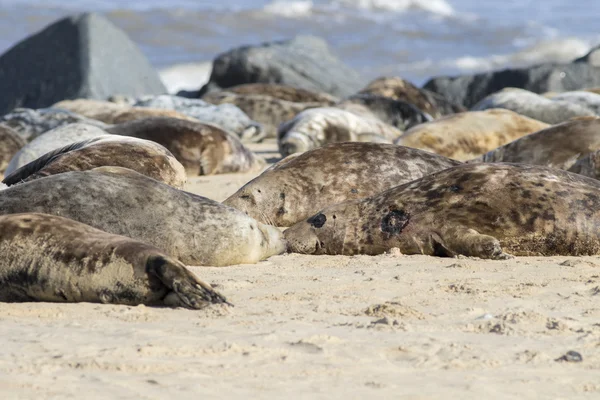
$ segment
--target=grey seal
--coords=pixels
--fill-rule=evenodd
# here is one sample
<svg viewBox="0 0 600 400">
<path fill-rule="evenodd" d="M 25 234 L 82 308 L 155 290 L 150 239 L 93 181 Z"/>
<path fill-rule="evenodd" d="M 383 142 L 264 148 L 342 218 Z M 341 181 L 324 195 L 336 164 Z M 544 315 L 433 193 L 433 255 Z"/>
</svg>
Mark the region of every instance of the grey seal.
<svg viewBox="0 0 600 400">
<path fill-rule="evenodd" d="M 235 264 L 252 263 L 285 251 L 285 244 L 280 231 L 276 228 L 259 223 L 242 212 L 206 198 L 182 191 L 128 169 L 117 167 L 102 167 L 87 171 L 74 171 L 50 176 L 10 187 L 0 192 L 0 214 L 35 212 L 61 216 L 81 222 L 110 233 L 122 235 L 146 242 L 155 246 L 188 265 L 208 265 L 219 266 Z"/>
<path fill-rule="evenodd" d="M 405 254 L 418 254 L 442 256 L 464 255 L 489 259 L 503 259 L 511 256 L 594 255 L 600 253 L 600 181 L 561 170 L 522 164 L 500 164 L 464 164 L 432 174 L 365 199 L 349 201 L 328 207 L 284 231 L 290 251 L 311 254 L 380 254 L 395 247 Z"/>
<path fill-rule="evenodd" d="M 134 305 L 161 305 L 199 309 L 214 303 L 226 303 L 225 298 L 199 279 L 180 262 L 155 247 L 140 241 L 117 235 L 107 233 L 84 224 L 62 217 L 36 213 L 0 215 L 0 301 L 11 302 L 43 301 L 50 302 L 86 302 Z"/>
</svg>

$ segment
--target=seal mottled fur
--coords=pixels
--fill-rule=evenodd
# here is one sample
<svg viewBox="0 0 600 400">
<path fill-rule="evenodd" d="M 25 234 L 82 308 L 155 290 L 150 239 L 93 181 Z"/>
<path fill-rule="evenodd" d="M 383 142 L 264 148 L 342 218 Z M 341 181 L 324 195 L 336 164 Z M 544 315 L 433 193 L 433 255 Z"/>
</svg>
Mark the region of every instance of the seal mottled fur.
<svg viewBox="0 0 600 400">
<path fill-rule="evenodd" d="M 468 160 L 481 155 L 500 146 L 531 133 L 548 127 L 548 124 L 521 115 L 509 110 L 501 109 L 492 109 L 484 111 L 473 111 L 453 114 L 427 123 L 421 124 L 410 129 L 394 142 L 397 144 L 412 147 L 434 152 L 458 160 Z"/>
<path fill-rule="evenodd" d="M 217 266 L 255 262 L 285 251 L 285 244 L 279 229 L 259 223 L 245 214 L 215 201 L 177 189 L 128 169 L 117 167 L 101 167 L 88 171 L 77 171 L 58 174 L 13 186 L 0 192 L 0 214 L 35 212 L 63 216 L 89 225 L 107 232 L 126 236 L 152 244 L 188 265 L 210 265 Z"/>
<path fill-rule="evenodd" d="M 567 170 L 580 159 L 592 152 L 600 150 L 600 117 L 578 117 L 563 123 L 548 127 L 515 140 L 474 159 L 468 162 L 497 162 L 524 163 L 545 166 Z"/>
<path fill-rule="evenodd" d="M 0 175 L 4 173 L 10 161 L 19 150 L 28 143 L 11 128 L 3 124 L 0 124 Z"/>
<path fill-rule="evenodd" d="M 26 182 L 46 176 L 72 171 L 82 171 L 104 166 L 114 166 L 128 168 L 152 178 L 177 188 L 182 188 L 187 179 L 184 167 L 175 158 L 168 150 L 159 144 L 148 140 L 114 135 L 105 135 L 95 138 L 73 143 L 48 153 L 18 169 L 6 177 L 2 182 L 9 186 L 20 182 Z"/>
<path fill-rule="evenodd" d="M 464 164 L 432 174 L 365 199 L 345 202 L 327 208 L 284 231 L 290 251 L 311 254 L 379 254 L 396 247 L 404 254 L 418 254 L 442 256 L 464 255 L 490 259 L 500 259 L 510 256 L 594 255 L 600 253 L 600 182 L 586 177 L 560 170 L 521 164 Z"/>
<path fill-rule="evenodd" d="M 78 222 L 57 216 L 35 213 L 0 216 L 0 301 L 7 302 L 39 301 L 56 302 L 88 302 L 133 305 L 164 305 L 199 309 L 213 303 L 223 303 L 226 299 L 216 292 L 207 284 L 201 281 L 180 262 L 153 246 L 122 236 L 107 233 Z"/>
<path fill-rule="evenodd" d="M 245 185 L 226 200 L 225 204 L 241 210 L 261 222 L 278 226 L 289 226 L 313 214 L 326 206 L 352 199 L 367 197 L 401 184 L 461 163 L 429 152 L 388 144 L 349 142 L 327 145 L 298 155 L 292 155 L 282 160 Z"/>
<path fill-rule="evenodd" d="M 242 144 L 237 136 L 216 126 L 209 124 L 172 118 L 147 118 L 113 126 L 106 131 L 112 134 L 134 137 L 153 141 L 159 143 L 169 150 L 184 167 L 188 176 L 194 176 L 256 171 L 264 167 L 265 162 Z"/>
<path fill-rule="evenodd" d="M 377 119 L 361 117 L 351 112 L 332 107 L 316 108 L 306 110 L 298 114 L 295 118 L 280 125 L 278 135 L 278 144 L 280 152 L 284 157 L 294 153 L 304 152 L 324 145 L 328 143 L 341 142 L 368 142 L 389 143 L 402 135 L 402 131 Z"/>
</svg>

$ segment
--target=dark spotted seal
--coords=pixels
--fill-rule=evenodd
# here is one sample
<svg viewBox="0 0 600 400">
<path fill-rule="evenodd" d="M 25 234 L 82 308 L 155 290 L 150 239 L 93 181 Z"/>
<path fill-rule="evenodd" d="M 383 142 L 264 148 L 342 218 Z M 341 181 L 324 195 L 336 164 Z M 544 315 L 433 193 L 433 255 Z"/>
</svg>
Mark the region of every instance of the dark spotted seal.
<svg viewBox="0 0 600 400">
<path fill-rule="evenodd" d="M 473 111 L 453 114 L 430 122 L 419 125 L 407 131 L 394 142 L 397 144 L 421 149 L 434 152 L 458 160 L 468 160 L 481 155 L 504 144 L 528 134 L 548 127 L 548 124 L 521 115 L 509 110 L 499 109 L 493 109 L 485 111 Z"/>
<path fill-rule="evenodd" d="M 580 117 L 527 135 L 476 158 L 469 162 L 499 162 L 522 163 L 541 165 L 562 169 L 568 169 L 580 159 L 592 152 L 600 150 L 600 118 L 594 117 Z"/>
<path fill-rule="evenodd" d="M 6 177 L 2 182 L 9 186 L 20 182 L 25 182 L 51 175 L 72 171 L 82 171 L 104 166 L 114 166 L 128 168 L 147 176 L 177 188 L 182 188 L 187 179 L 184 167 L 175 158 L 168 150 L 159 144 L 148 140 L 114 135 L 105 135 L 95 138 L 73 143 L 69 145 L 50 152 L 18 169 Z"/>
<path fill-rule="evenodd" d="M 370 196 L 395 186 L 456 165 L 461 163 L 432 153 L 406 147 L 387 144 L 350 142 L 327 145 L 296 156 L 291 156 L 279 162 L 245 185 L 223 203 L 245 212 L 259 221 L 278 226 L 289 226 L 308 217 L 326 206 L 349 200 Z"/>
<path fill-rule="evenodd" d="M 358 94 L 349 97 L 336 104 L 335 107 L 349 111 L 363 117 L 374 119 L 378 119 L 403 131 L 412 127 L 432 120 L 433 119 L 429 114 L 425 113 L 412 104 L 402 101 L 382 96 L 370 94 Z"/>
<path fill-rule="evenodd" d="M 299 153 L 314 149 L 329 143 L 340 142 L 370 142 L 389 143 L 402 135 L 402 131 L 377 119 L 361 117 L 351 112 L 332 107 L 326 108 L 315 108 L 306 110 L 297 115 L 294 119 L 280 125 L 278 135 L 278 144 L 280 152 L 284 157 L 294 153 Z"/>
<path fill-rule="evenodd" d="M 155 246 L 188 265 L 210 265 L 217 266 L 257 262 L 272 255 L 285 252 L 285 245 L 281 233 L 277 228 L 261 224 L 239 211 L 203 197 L 179 190 L 128 169 L 116 167 L 101 167 L 88 171 L 68 172 L 13 186 L 0 192 L 0 214 L 35 212 L 62 216 L 81 222 L 110 233 L 122 235 L 146 242 Z"/>
<path fill-rule="evenodd" d="M 169 150 L 184 167 L 188 176 L 207 175 L 257 171 L 263 168 L 265 164 L 264 160 L 245 147 L 235 135 L 216 126 L 199 122 L 188 121 L 175 118 L 148 118 L 113 126 L 106 131 L 111 134 L 134 137 L 153 141 L 159 143 Z"/>
<path fill-rule="evenodd" d="M 21 148 L 25 146 L 27 142 L 20 136 L 11 128 L 3 124 L 0 124 L 0 175 L 4 173 L 10 161 L 13 157 Z"/>
<path fill-rule="evenodd" d="M 371 82 L 362 90 L 358 93 L 378 95 L 407 102 L 413 104 L 419 109 L 429 114 L 434 118 L 438 118 L 453 113 L 467 111 L 464 107 L 452 103 L 440 95 L 425 89 L 421 89 L 409 82 L 399 77 L 381 77 Z"/>
<path fill-rule="evenodd" d="M 199 309 L 213 303 L 223 303 L 226 299 L 197 278 L 180 262 L 151 245 L 122 236 L 107 233 L 70 219 L 44 214 L 31 213 L 0 216 L 0 302 L 44 301 L 51 302 L 88 302 L 133 305 L 164 305 Z"/>
<path fill-rule="evenodd" d="M 506 258 L 510 255 L 535 256 L 568 255 L 591 255 L 600 253 L 600 181 L 560 170 L 521 164 L 464 164 L 433 174 L 365 199 L 345 202 L 327 208 L 284 231 L 290 251 L 311 254 L 379 254 L 396 247 L 404 254 L 420 254 L 442 256 L 464 255 L 492 259 Z"/>
</svg>

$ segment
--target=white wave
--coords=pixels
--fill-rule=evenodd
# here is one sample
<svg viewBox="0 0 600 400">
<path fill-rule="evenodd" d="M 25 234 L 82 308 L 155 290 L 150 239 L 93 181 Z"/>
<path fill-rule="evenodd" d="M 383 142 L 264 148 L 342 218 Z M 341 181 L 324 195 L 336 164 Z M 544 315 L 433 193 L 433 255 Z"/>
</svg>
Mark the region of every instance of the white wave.
<svg viewBox="0 0 600 400">
<path fill-rule="evenodd" d="M 439 15 L 447 16 L 454 15 L 455 12 L 452 6 L 445 0 L 334 0 L 333 2 L 344 6 L 370 10 L 379 10 L 399 12 L 410 11 L 424 11 Z"/>
<path fill-rule="evenodd" d="M 299 17 L 303 17 L 311 15 L 313 7 L 313 2 L 310 0 L 286 1 L 284 0 L 275 0 L 264 7 L 264 11 L 272 14 L 286 17 L 290 18 Z"/>
<path fill-rule="evenodd" d="M 168 91 L 168 93 L 175 94 L 182 90 L 191 91 L 200 89 L 209 80 L 212 69 L 212 62 L 200 62 L 196 63 L 177 64 L 163 69 L 159 71 L 160 77 Z"/>
<path fill-rule="evenodd" d="M 445 67 L 456 68 L 463 71 L 487 71 L 504 67 L 516 67 L 527 66 L 542 63 L 565 63 L 570 62 L 574 59 L 584 55 L 590 50 L 590 44 L 586 41 L 576 38 L 563 38 L 565 39 L 547 40 L 543 41 L 528 47 L 515 53 L 500 55 L 492 55 L 484 57 L 476 57 L 466 56 L 451 60 L 445 60 L 441 62 Z"/>
</svg>

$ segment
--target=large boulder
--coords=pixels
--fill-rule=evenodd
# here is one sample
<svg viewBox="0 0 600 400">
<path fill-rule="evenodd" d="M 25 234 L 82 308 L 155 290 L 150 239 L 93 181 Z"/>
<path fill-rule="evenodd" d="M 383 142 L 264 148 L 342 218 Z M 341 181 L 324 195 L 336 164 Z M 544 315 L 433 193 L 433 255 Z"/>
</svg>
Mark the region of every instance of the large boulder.
<svg viewBox="0 0 600 400">
<path fill-rule="evenodd" d="M 85 13 L 60 20 L 22 41 L 0 56 L 0 114 L 4 114 L 18 107 L 43 108 L 65 99 L 85 98 L 104 99 L 113 94 L 124 94 L 134 96 L 167 93 L 159 76 L 139 49 L 123 32 L 102 16 L 92 13 Z"/>
<path fill-rule="evenodd" d="M 508 87 L 522 88 L 535 93 L 572 91 L 588 87 L 595 87 L 600 86 L 600 67 L 581 62 L 568 64 L 544 64 L 526 68 L 519 68 L 453 77 L 434 77 L 425 84 L 424 88 L 440 94 L 453 102 L 464 105 L 469 108 L 490 94 L 494 93 Z"/>
<path fill-rule="evenodd" d="M 291 40 L 266 43 L 259 45 L 238 47 L 218 56 L 214 61 L 210 79 L 200 92 L 200 96 L 209 92 L 247 83 L 274 83 L 288 85 L 313 91 L 321 91 L 340 97 L 346 97 L 358 91 L 364 84 L 357 72 L 345 65 L 331 53 L 326 42 L 319 38 L 308 36 L 299 36 Z"/>
</svg>

